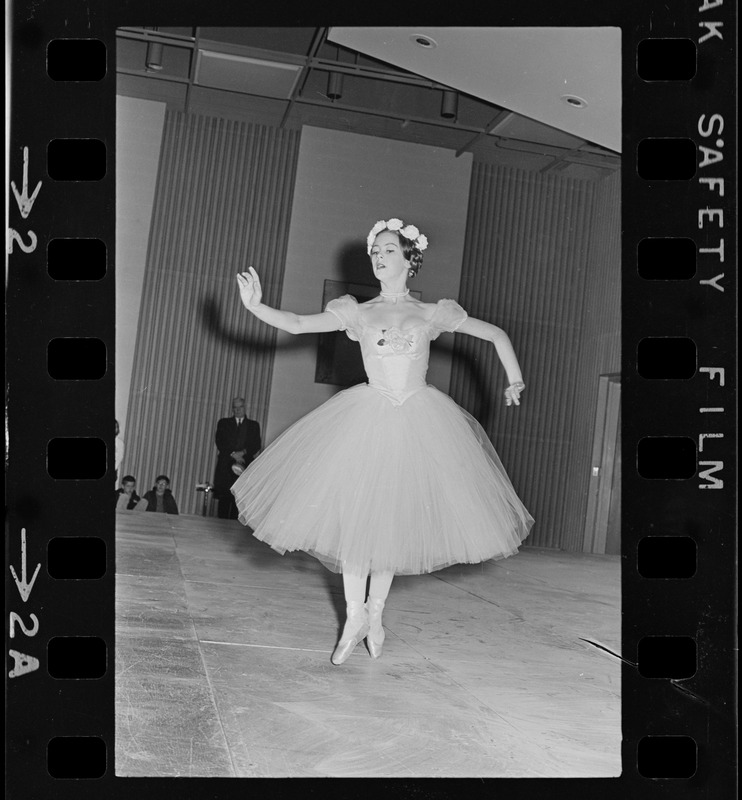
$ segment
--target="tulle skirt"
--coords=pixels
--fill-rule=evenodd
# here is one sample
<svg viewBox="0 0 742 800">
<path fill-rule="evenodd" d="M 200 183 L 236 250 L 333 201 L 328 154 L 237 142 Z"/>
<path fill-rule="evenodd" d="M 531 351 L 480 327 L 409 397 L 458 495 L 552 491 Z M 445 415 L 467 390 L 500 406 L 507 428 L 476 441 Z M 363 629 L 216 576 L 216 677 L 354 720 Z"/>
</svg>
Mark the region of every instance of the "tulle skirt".
<svg viewBox="0 0 742 800">
<path fill-rule="evenodd" d="M 232 487 L 241 523 L 252 528 L 254 535 L 280 553 L 297 550 L 309 552 L 334 572 L 392 571 L 396 574 L 423 574 L 457 563 L 474 563 L 515 554 L 534 521 L 520 501 L 492 445 L 479 423 L 445 394 L 430 385 L 418 391 L 399 406 L 367 383 L 342 391 L 288 428 L 249 466 Z"/>
</svg>

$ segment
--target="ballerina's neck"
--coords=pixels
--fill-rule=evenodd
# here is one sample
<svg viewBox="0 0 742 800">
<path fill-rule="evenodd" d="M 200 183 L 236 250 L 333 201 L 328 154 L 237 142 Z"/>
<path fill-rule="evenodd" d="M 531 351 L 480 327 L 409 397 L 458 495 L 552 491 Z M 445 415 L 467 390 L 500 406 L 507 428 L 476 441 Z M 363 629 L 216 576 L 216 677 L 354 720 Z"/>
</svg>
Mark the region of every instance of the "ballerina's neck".
<svg viewBox="0 0 742 800">
<path fill-rule="evenodd" d="M 410 291 L 408 287 L 405 291 L 399 292 L 387 292 L 381 291 L 380 295 L 382 298 L 390 300 L 395 303 L 399 300 L 398 299 L 409 295 Z"/>
</svg>

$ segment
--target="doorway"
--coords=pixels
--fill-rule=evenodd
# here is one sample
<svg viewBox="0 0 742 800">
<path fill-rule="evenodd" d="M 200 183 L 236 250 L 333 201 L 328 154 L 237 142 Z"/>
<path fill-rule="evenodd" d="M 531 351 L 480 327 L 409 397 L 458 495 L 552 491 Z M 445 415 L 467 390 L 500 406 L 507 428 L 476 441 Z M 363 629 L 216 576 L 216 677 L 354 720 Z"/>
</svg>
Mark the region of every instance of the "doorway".
<svg viewBox="0 0 742 800">
<path fill-rule="evenodd" d="M 583 552 L 621 555 L 620 530 L 621 509 L 620 504 L 621 487 L 620 406 L 621 387 L 619 374 L 613 373 L 599 376 L 598 398 L 595 422 L 587 511 L 584 533 Z"/>
</svg>

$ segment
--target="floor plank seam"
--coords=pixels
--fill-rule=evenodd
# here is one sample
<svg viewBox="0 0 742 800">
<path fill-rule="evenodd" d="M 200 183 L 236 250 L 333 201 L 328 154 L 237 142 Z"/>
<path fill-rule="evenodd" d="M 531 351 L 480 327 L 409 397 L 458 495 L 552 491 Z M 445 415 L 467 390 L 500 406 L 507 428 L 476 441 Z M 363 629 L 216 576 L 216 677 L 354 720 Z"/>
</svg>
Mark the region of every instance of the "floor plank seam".
<svg viewBox="0 0 742 800">
<path fill-rule="evenodd" d="M 273 650 L 284 650 L 302 652 L 327 653 L 332 653 L 331 649 L 320 649 L 293 647 L 274 645 L 263 645 L 251 643 L 228 642 L 202 639 L 204 640 L 199 640 L 199 644 L 211 644 L 229 646 L 251 648 L 257 648 Z"/>
<path fill-rule="evenodd" d="M 199 654 L 209 689 L 210 695 L 224 743 L 232 773 L 232 777 L 239 777 L 239 773 L 235 764 L 231 747 L 217 701 L 214 687 L 210 677 L 200 642 L 197 638 Z M 194 626 L 194 636 L 195 634 L 195 624 Z"/>
<path fill-rule="evenodd" d="M 473 591 L 460 586 L 447 580 L 441 576 L 432 576 L 443 583 L 480 600 L 501 610 L 513 616 L 515 621 L 526 621 L 524 617 L 516 612 L 509 609 L 501 605 L 494 601 L 480 595 Z"/>
<path fill-rule="evenodd" d="M 196 626 L 188 604 L 188 595 L 186 590 L 186 612 L 189 618 L 193 632 L 193 636 L 198 648 L 199 656 L 208 686 L 211 700 L 223 739 L 233 777 L 238 777 L 239 773 L 235 764 L 231 746 L 225 728 L 221 713 L 217 702 L 215 690 L 208 669 Z M 176 556 L 181 577 L 184 585 L 186 583 L 178 553 L 177 542 L 173 534 Z"/>
<path fill-rule="evenodd" d="M 267 585 L 248 583 L 233 583 L 229 584 L 235 588 L 244 589 L 258 589 L 266 591 L 275 591 L 281 594 L 296 594 L 306 598 L 306 587 L 298 588 L 293 590 L 285 586 Z M 207 581 L 184 578 L 184 584 L 188 584 L 212 586 L 221 586 L 224 584 L 217 581 Z M 342 589 L 340 588 L 335 592 L 330 592 L 332 594 L 342 595 Z"/>
</svg>

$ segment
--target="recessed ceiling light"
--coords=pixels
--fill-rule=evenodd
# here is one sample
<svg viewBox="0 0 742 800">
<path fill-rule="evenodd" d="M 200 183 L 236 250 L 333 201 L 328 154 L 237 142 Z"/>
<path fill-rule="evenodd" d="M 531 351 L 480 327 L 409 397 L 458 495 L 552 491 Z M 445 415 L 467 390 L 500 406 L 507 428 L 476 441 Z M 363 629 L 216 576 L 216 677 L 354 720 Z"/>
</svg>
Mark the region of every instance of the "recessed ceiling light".
<svg viewBox="0 0 742 800">
<path fill-rule="evenodd" d="M 577 96 L 573 95 L 563 95 L 560 99 L 569 106 L 573 108 L 581 109 L 587 107 L 587 101 Z"/>
<path fill-rule="evenodd" d="M 414 34 L 410 37 L 410 41 L 425 49 L 431 49 L 437 47 L 437 42 L 429 36 L 422 34 Z"/>
</svg>

